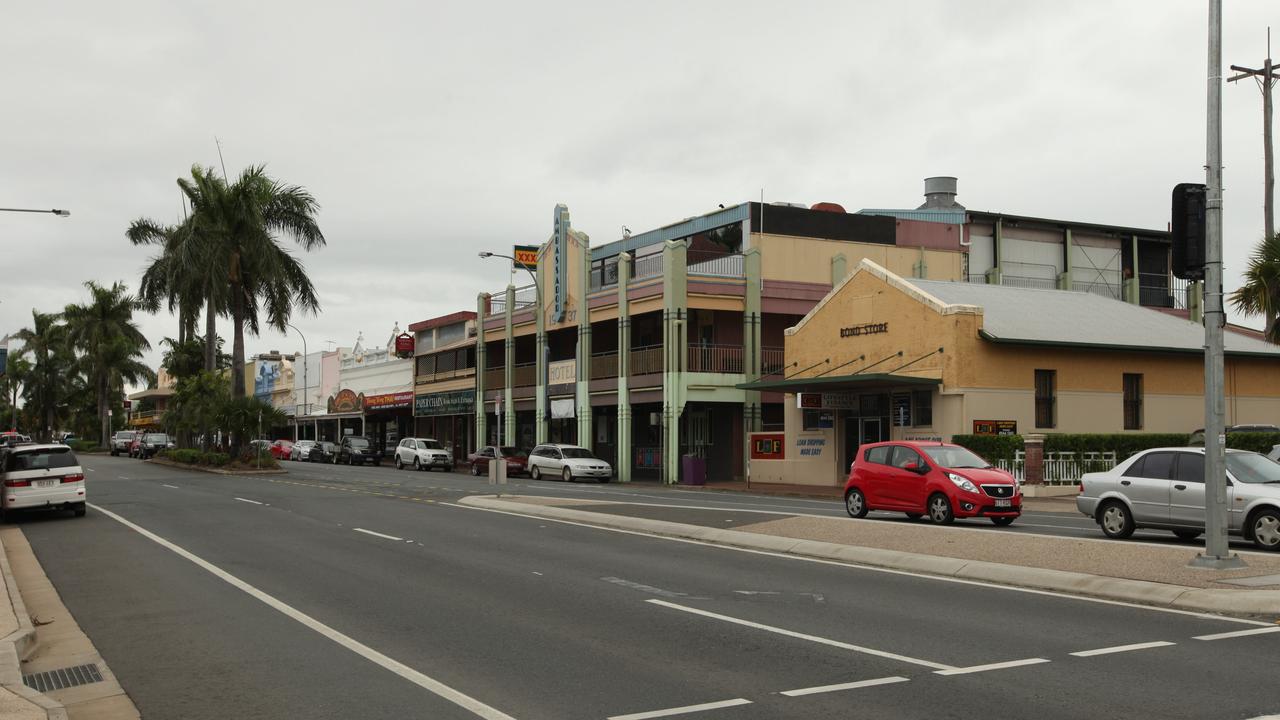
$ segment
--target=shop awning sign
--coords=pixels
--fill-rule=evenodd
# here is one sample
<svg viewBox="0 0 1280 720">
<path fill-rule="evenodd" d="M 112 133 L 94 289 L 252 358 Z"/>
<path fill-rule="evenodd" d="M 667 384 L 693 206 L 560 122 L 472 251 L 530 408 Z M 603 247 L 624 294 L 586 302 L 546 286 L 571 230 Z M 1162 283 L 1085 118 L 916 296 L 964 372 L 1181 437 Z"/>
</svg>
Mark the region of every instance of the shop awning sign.
<svg viewBox="0 0 1280 720">
<path fill-rule="evenodd" d="M 414 399 L 414 415 L 419 416 L 425 416 L 471 414 L 475 412 L 475 393 L 474 389 L 456 391 L 432 393 L 417 395 Z"/>
<path fill-rule="evenodd" d="M 412 392 L 400 392 L 383 394 L 364 396 L 364 406 L 365 410 L 387 410 L 409 408 L 413 403 L 414 397 Z"/>
<path fill-rule="evenodd" d="M 858 409 L 858 395 L 850 393 L 797 393 L 797 409 L 829 409 L 854 410 Z"/>
</svg>

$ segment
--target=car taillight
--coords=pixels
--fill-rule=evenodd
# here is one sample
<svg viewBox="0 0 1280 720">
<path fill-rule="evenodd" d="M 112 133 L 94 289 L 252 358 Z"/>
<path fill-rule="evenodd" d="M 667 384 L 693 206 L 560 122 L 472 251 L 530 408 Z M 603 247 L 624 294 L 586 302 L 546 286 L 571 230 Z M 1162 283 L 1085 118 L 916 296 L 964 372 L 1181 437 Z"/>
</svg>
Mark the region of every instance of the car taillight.
<svg viewBox="0 0 1280 720">
<path fill-rule="evenodd" d="M 4 486 L 13 488 L 26 487 L 30 487 L 30 483 L 28 480 L 6 479 L 4 482 Z"/>
<path fill-rule="evenodd" d="M 83 474 L 79 473 L 77 474 L 72 474 L 66 475 L 61 478 L 61 483 L 69 483 L 82 481 L 86 478 Z"/>
</svg>

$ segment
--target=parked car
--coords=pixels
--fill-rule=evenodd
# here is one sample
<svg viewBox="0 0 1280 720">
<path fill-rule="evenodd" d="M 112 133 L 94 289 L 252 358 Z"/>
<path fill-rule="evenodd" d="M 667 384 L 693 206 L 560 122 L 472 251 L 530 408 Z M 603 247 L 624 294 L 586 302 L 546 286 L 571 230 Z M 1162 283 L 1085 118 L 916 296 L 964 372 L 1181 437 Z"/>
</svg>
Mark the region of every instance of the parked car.
<svg viewBox="0 0 1280 720">
<path fill-rule="evenodd" d="M 1246 425 L 1225 426 L 1225 434 L 1246 433 L 1280 433 L 1280 427 L 1272 424 L 1250 424 Z M 1204 443 L 1204 431 L 1201 427 L 1191 433 L 1188 440 L 1188 445 L 1193 446 L 1203 447 Z"/>
<path fill-rule="evenodd" d="M 175 444 L 167 434 L 163 433 L 147 433 L 143 435 L 138 451 L 138 457 L 145 460 L 151 458 L 161 451 L 175 448 Z"/>
<path fill-rule="evenodd" d="M 248 452 L 255 453 L 261 453 L 265 454 L 270 452 L 271 441 L 263 439 L 256 439 L 250 441 L 248 445 Z"/>
<path fill-rule="evenodd" d="M 1267 457 L 1276 462 L 1280 464 L 1280 444 L 1278 444 L 1273 446 L 1272 450 L 1268 453 Z"/>
<path fill-rule="evenodd" d="M 73 442 L 79 438 L 73 433 L 67 432 L 69 433 L 65 433 L 60 437 L 59 442 L 66 445 L 69 445 Z"/>
<path fill-rule="evenodd" d="M 76 456 L 70 448 L 61 444 L 33 444 L 11 447 L 3 456 L 3 465 L 0 469 L 0 520 L 16 510 L 43 509 L 70 509 L 78 518 L 85 515 L 86 490 L 84 473 Z"/>
<path fill-rule="evenodd" d="M 612 469 L 610 464 L 598 458 L 589 450 L 578 446 L 565 444 L 544 444 L 536 446 L 529 454 L 527 464 L 531 477 L 535 480 L 547 475 L 559 478 L 567 482 L 580 478 L 596 479 L 600 482 L 609 482 L 612 478 Z"/>
<path fill-rule="evenodd" d="M 1199 447 L 1151 448 L 1137 454 L 1105 472 L 1084 474 L 1081 479 L 1081 492 L 1076 501 L 1078 510 L 1096 521 L 1105 536 L 1116 539 L 1129 538 L 1138 528 L 1168 529 L 1181 540 L 1193 540 L 1205 531 L 1204 449 Z M 1228 533 L 1241 536 L 1264 550 L 1280 550 L 1280 465 L 1260 454 L 1241 450 L 1226 450 Z"/>
<path fill-rule="evenodd" d="M 131 446 L 134 440 L 138 435 L 137 431 L 125 430 L 115 432 L 111 440 L 110 453 L 113 457 L 122 454 L 130 454 Z"/>
<path fill-rule="evenodd" d="M 0 446 L 13 446 L 23 444 L 29 444 L 32 442 L 30 437 L 14 431 L 7 431 L 0 434 Z"/>
<path fill-rule="evenodd" d="M 279 439 L 270 443 L 268 449 L 272 457 L 278 460 L 289 459 L 292 449 L 293 441 L 285 439 Z"/>
<path fill-rule="evenodd" d="M 430 470 L 436 468 L 451 472 L 455 466 L 451 455 L 438 441 L 428 438 L 403 438 L 396 448 L 394 461 L 396 469 L 402 469 L 407 466 L 411 466 L 415 470 Z"/>
<path fill-rule="evenodd" d="M 471 465 L 471 472 L 473 476 L 487 475 L 489 471 L 489 463 L 499 456 L 506 462 L 508 476 L 526 473 L 527 469 L 528 453 L 518 448 L 507 446 L 502 447 L 494 446 L 481 447 L 474 453 L 469 454 L 468 459 Z"/>
<path fill-rule="evenodd" d="M 335 461 L 338 448 L 337 444 L 327 441 L 319 441 L 307 452 L 307 460 L 313 462 L 320 462 L 331 463 Z"/>
<path fill-rule="evenodd" d="M 299 461 L 308 460 L 310 451 L 316 444 L 315 440 L 302 439 L 293 444 L 290 452 L 289 459 L 295 461 Z"/>
<path fill-rule="evenodd" d="M 371 445 L 369 440 L 362 436 L 346 436 L 342 440 L 334 457 L 334 464 L 346 463 L 350 465 L 370 463 L 376 466 L 381 464 L 381 456 Z"/>
<path fill-rule="evenodd" d="M 1009 525 L 1020 515 L 1022 498 L 1016 479 L 967 449 L 958 445 L 902 441 L 869 444 L 861 446 L 852 464 L 845 488 L 845 507 L 851 517 L 862 518 L 871 510 L 902 511 L 910 518 L 917 519 L 927 514 L 931 522 L 949 525 L 955 518 L 986 517 L 999 526 Z"/>
</svg>

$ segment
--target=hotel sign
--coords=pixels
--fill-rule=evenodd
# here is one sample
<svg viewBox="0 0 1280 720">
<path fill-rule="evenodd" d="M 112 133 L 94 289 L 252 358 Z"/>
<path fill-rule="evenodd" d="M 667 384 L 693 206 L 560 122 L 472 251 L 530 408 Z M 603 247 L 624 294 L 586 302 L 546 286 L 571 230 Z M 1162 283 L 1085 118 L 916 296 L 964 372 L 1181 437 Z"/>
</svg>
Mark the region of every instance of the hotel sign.
<svg viewBox="0 0 1280 720">
<path fill-rule="evenodd" d="M 870 323 L 848 327 L 843 327 L 839 330 L 841 338 L 856 337 L 874 334 L 887 333 L 888 322 L 881 323 Z"/>
</svg>

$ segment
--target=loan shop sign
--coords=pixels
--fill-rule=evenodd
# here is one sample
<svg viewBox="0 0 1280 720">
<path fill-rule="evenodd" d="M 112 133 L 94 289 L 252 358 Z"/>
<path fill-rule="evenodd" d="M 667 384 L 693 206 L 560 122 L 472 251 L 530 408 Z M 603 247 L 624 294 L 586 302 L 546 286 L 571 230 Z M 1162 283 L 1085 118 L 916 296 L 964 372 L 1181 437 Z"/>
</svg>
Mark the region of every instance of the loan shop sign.
<svg viewBox="0 0 1280 720">
<path fill-rule="evenodd" d="M 417 395 L 414 401 L 414 415 L 419 416 L 425 416 L 471 414 L 475 412 L 475 390 L 462 390 L 461 391 L 443 392 Z"/>
<path fill-rule="evenodd" d="M 866 335 L 888 333 L 888 322 L 881 323 L 870 323 L 840 328 L 839 333 L 841 338 L 859 337 Z"/>
</svg>

